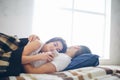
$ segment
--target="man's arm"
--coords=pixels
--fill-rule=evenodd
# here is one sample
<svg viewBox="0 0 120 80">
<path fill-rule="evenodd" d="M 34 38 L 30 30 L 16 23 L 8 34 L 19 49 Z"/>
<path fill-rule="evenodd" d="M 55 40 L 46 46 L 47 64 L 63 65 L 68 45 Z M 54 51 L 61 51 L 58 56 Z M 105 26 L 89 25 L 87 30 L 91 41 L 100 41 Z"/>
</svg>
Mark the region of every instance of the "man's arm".
<svg viewBox="0 0 120 80">
<path fill-rule="evenodd" d="M 24 67 L 26 73 L 40 74 L 46 74 L 56 72 L 56 70 L 55 66 L 51 63 L 49 63 L 51 62 L 47 63 L 39 67 L 34 67 L 30 64 L 25 64 Z"/>
</svg>

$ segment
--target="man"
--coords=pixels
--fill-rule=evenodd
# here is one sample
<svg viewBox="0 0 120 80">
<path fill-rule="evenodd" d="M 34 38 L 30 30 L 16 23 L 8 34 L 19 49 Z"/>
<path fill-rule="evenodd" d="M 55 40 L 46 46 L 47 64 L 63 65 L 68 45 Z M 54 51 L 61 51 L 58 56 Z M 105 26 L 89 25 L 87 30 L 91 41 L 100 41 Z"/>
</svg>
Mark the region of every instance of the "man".
<svg viewBox="0 0 120 80">
<path fill-rule="evenodd" d="M 79 46 L 73 46 L 68 48 L 66 53 L 65 54 L 63 53 L 60 54 L 59 52 L 57 55 L 53 60 L 53 61 L 46 63 L 38 67 L 35 67 L 30 64 L 28 65 L 29 64 L 25 65 L 24 66 L 25 72 L 28 73 L 36 73 L 34 74 L 38 73 L 36 74 L 40 73 L 38 74 L 48 73 L 52 73 L 57 71 L 61 71 L 65 69 L 69 64 L 70 62 L 71 64 L 71 59 L 77 55 L 78 55 L 78 50 L 79 52 L 80 48 Z"/>
</svg>

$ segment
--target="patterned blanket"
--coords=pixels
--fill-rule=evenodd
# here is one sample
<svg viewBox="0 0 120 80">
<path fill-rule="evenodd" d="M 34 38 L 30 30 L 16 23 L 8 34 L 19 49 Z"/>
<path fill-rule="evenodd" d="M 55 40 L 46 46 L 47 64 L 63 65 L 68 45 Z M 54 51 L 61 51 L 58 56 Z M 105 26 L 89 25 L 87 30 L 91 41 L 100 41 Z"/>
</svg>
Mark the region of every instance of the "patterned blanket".
<svg viewBox="0 0 120 80">
<path fill-rule="evenodd" d="M 2 33 L 0 33 L 0 80 L 2 80 L 3 77 L 12 76 L 19 76 L 21 72 L 24 72 L 23 67 L 23 65 L 21 63 L 22 53 L 24 49 L 24 46 L 27 44 L 28 40 L 27 38 L 23 38 L 19 39 L 13 36 Z"/>
<path fill-rule="evenodd" d="M 16 37 L 11 36 L 1 33 L 0 34 L 0 73 L 8 71 L 7 70 L 8 65 L 9 67 L 9 59 L 11 56 L 12 51 L 16 51 L 14 50 L 18 49 L 19 39 L 15 38 Z"/>
<path fill-rule="evenodd" d="M 98 66 L 96 67 L 86 67 L 72 70 L 60 72 L 58 72 L 51 74 L 25 74 L 23 73 L 19 76 L 11 76 L 3 79 L 6 80 L 120 80 L 120 66 L 116 67 L 118 66 Z"/>
</svg>

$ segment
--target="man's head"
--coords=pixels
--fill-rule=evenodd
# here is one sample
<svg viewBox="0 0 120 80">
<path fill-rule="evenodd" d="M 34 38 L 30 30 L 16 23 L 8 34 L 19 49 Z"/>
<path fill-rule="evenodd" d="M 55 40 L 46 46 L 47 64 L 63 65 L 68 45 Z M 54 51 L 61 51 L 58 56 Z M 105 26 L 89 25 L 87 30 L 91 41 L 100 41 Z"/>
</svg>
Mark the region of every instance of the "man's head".
<svg viewBox="0 0 120 80">
<path fill-rule="evenodd" d="M 79 46 L 80 48 L 76 53 L 74 57 L 78 56 L 82 54 L 86 54 L 91 53 L 91 51 L 87 46 L 81 45 Z"/>
<path fill-rule="evenodd" d="M 71 57 L 73 57 L 77 54 L 75 53 L 81 48 L 78 46 L 70 46 L 72 47 L 68 47 L 66 54 Z"/>
<path fill-rule="evenodd" d="M 91 53 L 91 50 L 86 46 L 80 45 L 82 46 L 72 46 L 68 48 L 66 53 L 71 56 L 74 57 L 78 56 L 82 54 L 89 53 Z"/>
</svg>

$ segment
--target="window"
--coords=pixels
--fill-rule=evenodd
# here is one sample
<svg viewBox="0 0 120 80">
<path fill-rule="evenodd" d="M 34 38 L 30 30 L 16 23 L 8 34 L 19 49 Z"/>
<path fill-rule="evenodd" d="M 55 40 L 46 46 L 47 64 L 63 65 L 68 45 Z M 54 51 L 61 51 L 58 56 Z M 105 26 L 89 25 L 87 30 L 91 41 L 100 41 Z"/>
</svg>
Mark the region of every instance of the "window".
<svg viewBox="0 0 120 80">
<path fill-rule="evenodd" d="M 33 33 L 37 34 L 38 35 L 39 33 L 40 38 L 44 41 L 56 36 L 59 36 L 63 38 L 67 41 L 68 46 L 75 45 L 85 45 L 89 47 L 92 50 L 93 54 L 97 54 L 102 58 L 109 58 L 109 46 L 110 38 L 109 40 L 110 32 L 110 0 L 35 0 L 35 4 L 33 20 Z"/>
</svg>

